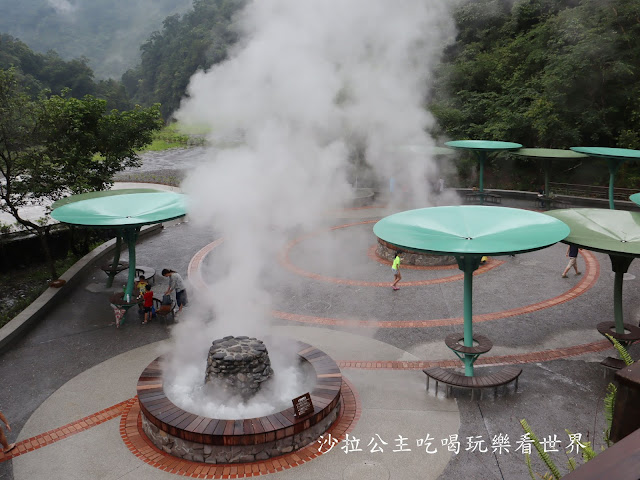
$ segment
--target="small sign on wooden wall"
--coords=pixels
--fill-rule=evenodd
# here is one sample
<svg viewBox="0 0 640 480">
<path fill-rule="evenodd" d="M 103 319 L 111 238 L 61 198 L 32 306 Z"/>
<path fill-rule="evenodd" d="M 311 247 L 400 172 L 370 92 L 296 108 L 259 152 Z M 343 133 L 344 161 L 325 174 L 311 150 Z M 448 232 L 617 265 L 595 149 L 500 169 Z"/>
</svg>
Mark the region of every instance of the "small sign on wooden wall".
<svg viewBox="0 0 640 480">
<path fill-rule="evenodd" d="M 312 401 L 309 392 L 302 395 L 293 399 L 292 401 L 296 418 L 297 417 L 302 417 L 308 415 L 309 413 L 313 413 L 314 409 Z"/>
</svg>

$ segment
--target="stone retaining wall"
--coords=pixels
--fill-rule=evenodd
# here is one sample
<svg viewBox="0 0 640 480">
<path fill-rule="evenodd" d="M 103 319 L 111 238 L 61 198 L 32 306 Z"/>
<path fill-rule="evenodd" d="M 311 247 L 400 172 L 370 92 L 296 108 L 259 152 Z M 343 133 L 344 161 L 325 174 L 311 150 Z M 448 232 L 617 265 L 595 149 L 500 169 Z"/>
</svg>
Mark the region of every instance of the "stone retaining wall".
<svg viewBox="0 0 640 480">
<path fill-rule="evenodd" d="M 433 266 L 454 265 L 457 263 L 455 257 L 446 255 L 432 255 L 423 253 L 419 253 L 404 249 L 400 249 L 404 254 L 403 259 L 400 265 L 400 269 L 404 265 L 427 266 Z M 398 248 L 394 247 L 379 239 L 376 250 L 376 254 L 380 257 L 393 263 Z"/>
<path fill-rule="evenodd" d="M 161 430 L 153 424 L 141 413 L 143 430 L 152 443 L 165 452 L 185 460 L 214 464 L 221 463 L 246 463 L 268 459 L 299 450 L 310 444 L 314 443 L 321 435 L 325 433 L 337 418 L 341 405 L 339 401 L 335 408 L 322 420 L 308 429 L 294 435 L 277 440 L 253 445 L 222 446 L 216 445 L 210 445 L 184 440 Z"/>
</svg>

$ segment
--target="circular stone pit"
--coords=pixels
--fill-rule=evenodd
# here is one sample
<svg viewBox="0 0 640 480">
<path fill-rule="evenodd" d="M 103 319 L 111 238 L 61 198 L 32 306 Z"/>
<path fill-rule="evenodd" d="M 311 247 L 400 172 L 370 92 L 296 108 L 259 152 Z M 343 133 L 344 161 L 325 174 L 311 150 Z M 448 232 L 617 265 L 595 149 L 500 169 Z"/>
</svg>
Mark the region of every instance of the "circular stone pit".
<svg viewBox="0 0 640 480">
<path fill-rule="evenodd" d="M 228 336 L 214 341 L 209 351 L 205 376 L 205 384 L 212 382 L 215 386 L 229 393 L 241 395 L 245 400 L 258 393 L 261 384 L 270 378 L 273 373 L 267 349 L 263 342 L 255 338 L 250 338 L 246 336 Z"/>
<path fill-rule="evenodd" d="M 222 463 L 247 463 L 267 459 L 299 450 L 314 442 L 329 429 L 336 419 L 340 410 L 340 398 L 342 378 L 338 365 L 327 354 L 308 344 L 292 340 L 300 362 L 307 362 L 315 373 L 315 386 L 310 393 L 313 404 L 313 412 L 301 418 L 295 418 L 293 406 L 285 410 L 262 417 L 230 420 L 209 418 L 190 413 L 177 406 L 165 395 L 162 367 L 163 356 L 158 358 L 148 365 L 139 378 L 137 391 L 141 412 L 142 429 L 154 445 L 165 452 L 186 460 L 213 464 Z"/>
<path fill-rule="evenodd" d="M 453 265 L 457 264 L 455 257 L 447 255 L 428 254 L 423 252 L 416 251 L 406 248 L 396 246 L 376 237 L 378 242 L 376 253 L 379 257 L 392 263 L 398 250 L 404 253 L 404 257 L 401 264 L 419 266 L 438 266 Z"/>
</svg>

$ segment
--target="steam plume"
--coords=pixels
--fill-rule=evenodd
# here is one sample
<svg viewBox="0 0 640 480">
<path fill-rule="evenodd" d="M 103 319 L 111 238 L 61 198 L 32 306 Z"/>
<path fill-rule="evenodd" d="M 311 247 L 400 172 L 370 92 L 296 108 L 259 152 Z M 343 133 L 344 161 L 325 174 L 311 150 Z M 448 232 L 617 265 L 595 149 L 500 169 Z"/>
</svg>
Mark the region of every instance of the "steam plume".
<svg viewBox="0 0 640 480">
<path fill-rule="evenodd" d="M 206 336 L 206 346 L 217 336 L 233 334 L 259 336 L 266 331 L 270 298 L 260 280 L 261 273 L 278 252 L 291 228 L 312 228 L 323 211 L 343 206 L 352 189 L 345 178 L 353 145 L 364 146 L 366 159 L 380 178 L 403 175 L 418 204 L 426 205 L 425 175 L 435 175 L 433 164 L 423 157 L 392 157 L 389 148 L 405 144 L 433 145 L 433 141 L 424 132 L 434 121 L 422 105 L 433 68 L 453 30 L 448 0 L 257 0 L 249 2 L 236 22 L 243 39 L 225 62 L 192 77 L 186 98 L 176 116 L 181 122 L 210 125 L 212 140 L 240 141 L 241 146 L 211 150 L 209 163 L 188 175 L 183 187 L 192 200 L 190 211 L 192 221 L 204 225 L 213 225 L 225 235 L 225 257 L 230 261 L 229 274 L 215 286 L 212 301 L 217 320 Z M 175 342 L 179 345 L 187 340 L 180 338 L 181 325 Z"/>
</svg>

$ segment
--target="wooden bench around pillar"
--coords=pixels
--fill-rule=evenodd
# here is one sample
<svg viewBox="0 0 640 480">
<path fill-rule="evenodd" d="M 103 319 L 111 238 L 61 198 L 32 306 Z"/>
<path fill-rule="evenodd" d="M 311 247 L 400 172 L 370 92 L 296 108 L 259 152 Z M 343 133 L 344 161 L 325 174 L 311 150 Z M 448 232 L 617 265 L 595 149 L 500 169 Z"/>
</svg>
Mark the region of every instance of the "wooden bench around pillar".
<svg viewBox="0 0 640 480">
<path fill-rule="evenodd" d="M 449 389 L 454 387 L 472 389 L 472 399 L 476 389 L 480 390 L 482 397 L 482 389 L 489 388 L 494 388 L 494 394 L 497 394 L 497 388 L 515 381 L 515 391 L 517 391 L 518 385 L 518 378 L 522 372 L 521 368 L 514 366 L 507 366 L 498 372 L 486 375 L 478 375 L 471 377 L 449 370 L 438 367 L 434 367 L 422 370 L 427 375 L 426 390 L 429 391 L 429 378 L 436 380 L 436 396 L 439 382 L 446 384 L 445 396 L 448 397 L 449 393 Z"/>
</svg>

